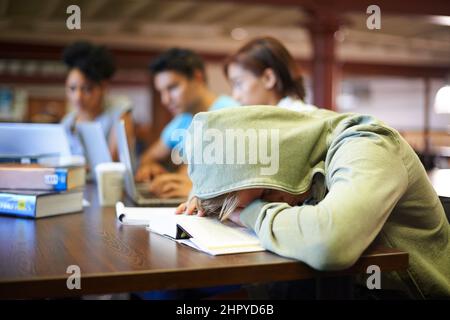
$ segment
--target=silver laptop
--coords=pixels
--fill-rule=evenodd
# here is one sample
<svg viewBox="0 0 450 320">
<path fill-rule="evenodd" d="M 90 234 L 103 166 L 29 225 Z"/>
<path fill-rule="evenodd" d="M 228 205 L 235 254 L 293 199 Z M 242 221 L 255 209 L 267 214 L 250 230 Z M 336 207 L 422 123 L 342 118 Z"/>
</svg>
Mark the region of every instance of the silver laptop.
<svg viewBox="0 0 450 320">
<path fill-rule="evenodd" d="M 104 135 L 103 130 L 100 124 L 95 122 L 87 122 L 83 123 L 77 124 L 77 132 L 79 136 L 84 149 L 87 160 L 91 169 L 91 173 L 94 173 L 95 168 L 98 164 L 113 161 Z M 95 174 L 92 174 L 92 177 L 95 181 Z"/>
<path fill-rule="evenodd" d="M 67 157 L 71 156 L 70 145 L 63 126 L 59 124 L 41 124 L 19 123 L 0 123 L 0 154 L 29 155 L 41 155 L 48 154 L 61 157 Z"/>
<path fill-rule="evenodd" d="M 127 139 L 124 121 L 121 121 L 117 128 L 117 138 L 119 158 L 126 168 L 124 180 L 125 184 L 125 190 L 128 196 L 138 205 L 153 206 L 176 206 L 187 200 L 184 198 L 178 198 L 164 199 L 158 198 L 153 194 L 148 191 L 148 183 L 140 184 L 135 184 L 133 166 L 134 162 L 132 159 Z"/>
</svg>

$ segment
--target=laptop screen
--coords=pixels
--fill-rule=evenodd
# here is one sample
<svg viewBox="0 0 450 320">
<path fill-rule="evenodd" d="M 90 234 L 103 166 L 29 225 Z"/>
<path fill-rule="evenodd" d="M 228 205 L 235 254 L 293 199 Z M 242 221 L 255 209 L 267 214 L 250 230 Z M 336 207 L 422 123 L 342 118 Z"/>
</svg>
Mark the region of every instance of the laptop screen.
<svg viewBox="0 0 450 320">
<path fill-rule="evenodd" d="M 130 149 L 128 144 L 125 126 L 123 119 L 117 126 L 117 141 L 119 157 L 120 162 L 124 164 L 126 169 L 125 174 L 124 180 L 125 184 L 125 190 L 128 196 L 133 199 L 137 199 L 137 192 L 136 187 L 134 181 L 133 158 L 130 153 Z"/>
<path fill-rule="evenodd" d="M 95 122 L 88 122 L 84 123 L 77 124 L 77 131 L 81 139 L 85 152 L 88 162 L 93 171 L 98 164 L 108 162 L 112 162 L 112 158 L 102 129 L 100 124 Z"/>
<path fill-rule="evenodd" d="M 0 123 L 0 154 L 27 155 L 40 155 L 47 154 L 58 155 L 61 157 L 67 157 L 71 155 L 69 142 L 64 129 L 62 125 L 58 124 L 41 124 L 19 123 Z"/>
</svg>

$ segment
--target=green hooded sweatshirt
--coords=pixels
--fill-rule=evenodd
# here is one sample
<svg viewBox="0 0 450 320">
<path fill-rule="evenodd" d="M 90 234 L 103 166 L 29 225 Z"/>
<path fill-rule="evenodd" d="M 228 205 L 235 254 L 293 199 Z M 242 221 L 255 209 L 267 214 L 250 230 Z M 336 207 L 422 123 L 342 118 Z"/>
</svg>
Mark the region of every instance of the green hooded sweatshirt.
<svg viewBox="0 0 450 320">
<path fill-rule="evenodd" d="M 415 298 L 450 297 L 450 257 L 449 226 L 441 203 L 415 153 L 397 131 L 370 116 L 354 114 L 339 114 L 325 110 L 302 113 L 269 106 L 250 106 L 197 114 L 193 119 L 186 142 L 186 156 L 189 163 L 189 174 L 193 184 L 192 195 L 202 199 L 209 199 L 232 191 L 262 187 L 300 194 L 310 189 L 313 197 L 304 203 L 293 207 L 285 203 L 271 203 L 261 200 L 254 201 L 241 212 L 240 219 L 245 225 L 255 231 L 265 248 L 283 256 L 297 259 L 319 270 L 337 270 L 347 268 L 354 264 L 368 246 L 373 243 L 401 249 L 409 253 L 409 267 L 406 272 L 389 273 L 382 279 L 381 288 L 400 288 Z"/>
</svg>

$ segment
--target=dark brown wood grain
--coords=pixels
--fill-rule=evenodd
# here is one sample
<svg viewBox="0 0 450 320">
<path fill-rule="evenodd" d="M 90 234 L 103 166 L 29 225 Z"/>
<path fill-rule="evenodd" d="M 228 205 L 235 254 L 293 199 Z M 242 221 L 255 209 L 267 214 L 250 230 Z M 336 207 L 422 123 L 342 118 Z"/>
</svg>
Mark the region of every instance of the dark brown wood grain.
<svg viewBox="0 0 450 320">
<path fill-rule="evenodd" d="M 114 208 L 102 208 L 98 206 L 93 186 L 87 186 L 86 197 L 92 203 L 84 212 L 41 219 L 33 220 L 0 216 L 0 299 L 59 297 L 118 292 L 143 291 L 153 289 L 192 288 L 219 285 L 312 278 L 316 277 L 355 274 L 365 272 L 368 265 L 377 264 L 382 271 L 401 270 L 408 266 L 408 254 L 395 249 L 375 247 L 369 249 L 351 269 L 340 272 L 328 273 L 315 271 L 303 263 L 265 252 L 219 256 L 215 257 L 199 252 L 147 231 L 141 226 L 123 226 L 116 221 Z M 81 290 L 67 290 L 66 282 L 69 275 L 66 271 L 69 265 L 78 265 L 81 270 Z"/>
</svg>

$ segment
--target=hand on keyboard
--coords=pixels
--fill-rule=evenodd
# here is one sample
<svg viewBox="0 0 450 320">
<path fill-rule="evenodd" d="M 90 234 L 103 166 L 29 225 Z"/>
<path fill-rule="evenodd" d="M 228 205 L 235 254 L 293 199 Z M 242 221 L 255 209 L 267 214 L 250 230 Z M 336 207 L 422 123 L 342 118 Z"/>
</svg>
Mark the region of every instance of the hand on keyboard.
<svg viewBox="0 0 450 320">
<path fill-rule="evenodd" d="M 150 191 L 160 198 L 187 198 L 189 194 L 192 187 L 192 184 L 188 176 L 182 174 L 174 173 L 165 173 L 157 176 L 151 181 L 149 189 Z"/>
</svg>

